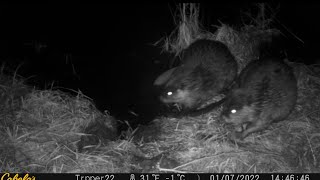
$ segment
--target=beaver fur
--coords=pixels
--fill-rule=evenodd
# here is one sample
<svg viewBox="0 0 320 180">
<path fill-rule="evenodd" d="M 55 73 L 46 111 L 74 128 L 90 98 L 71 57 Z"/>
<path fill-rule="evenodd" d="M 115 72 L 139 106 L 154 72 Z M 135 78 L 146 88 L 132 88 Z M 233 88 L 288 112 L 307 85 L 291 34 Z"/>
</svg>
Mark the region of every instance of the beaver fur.
<svg viewBox="0 0 320 180">
<path fill-rule="evenodd" d="M 242 139 L 246 137 L 251 133 L 263 130 L 268 127 L 271 123 L 283 120 L 288 116 L 295 107 L 297 96 L 297 82 L 291 67 L 290 67 L 280 59 L 276 58 L 263 58 L 263 59 L 252 61 L 243 69 L 238 78 L 235 88 L 231 90 L 225 101 L 221 117 L 225 122 L 234 124 L 240 131 L 234 133 L 235 139 Z"/>
<path fill-rule="evenodd" d="M 154 85 L 162 87 L 162 92 L 160 95 L 160 99 L 163 103 L 168 104 L 174 103 L 179 105 L 183 109 L 189 112 L 193 111 L 195 112 L 208 101 L 227 90 L 235 79 L 237 75 L 237 63 L 234 57 L 231 53 L 228 47 L 221 42 L 212 40 L 201 39 L 194 42 L 183 52 L 181 60 L 182 64 L 163 73 L 155 80 Z M 211 110 L 210 106 L 206 111 Z"/>
</svg>

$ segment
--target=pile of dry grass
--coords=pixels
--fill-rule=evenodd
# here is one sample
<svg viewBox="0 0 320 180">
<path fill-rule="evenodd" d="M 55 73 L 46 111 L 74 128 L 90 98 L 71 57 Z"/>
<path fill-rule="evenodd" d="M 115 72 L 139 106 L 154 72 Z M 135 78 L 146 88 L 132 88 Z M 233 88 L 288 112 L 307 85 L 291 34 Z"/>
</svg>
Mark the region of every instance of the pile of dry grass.
<svg viewBox="0 0 320 180">
<path fill-rule="evenodd" d="M 16 77 L 11 77 L 5 74 L 1 74 L 1 100 L 0 104 L 1 110 L 0 128 L 1 130 L 0 139 L 2 143 L 0 147 L 0 172 L 19 172 L 118 172 L 125 171 L 124 166 L 125 151 L 122 155 L 119 143 L 108 142 L 117 137 L 116 123 L 114 119 L 107 114 L 103 114 L 96 109 L 91 100 L 78 91 L 77 97 L 57 90 L 36 90 L 26 86 L 23 80 Z M 87 144 L 87 132 L 93 129 L 87 127 L 100 127 L 105 136 L 96 138 L 89 138 L 89 140 L 96 139 L 100 142 L 94 144 Z M 84 152 L 77 151 L 80 143 Z M 87 152 L 88 148 L 91 152 Z"/>
<path fill-rule="evenodd" d="M 137 141 L 146 153 L 142 155 L 149 163 L 140 163 L 149 172 L 207 172 L 216 173 L 220 172 L 227 173 L 245 172 L 249 173 L 278 172 L 320 172 L 320 135 L 319 107 L 320 101 L 319 93 L 320 87 L 320 78 L 315 75 L 319 68 L 307 67 L 305 65 L 288 62 L 293 67 L 298 81 L 299 95 L 297 105 L 293 113 L 284 121 L 274 124 L 263 132 L 250 134 L 241 145 L 233 142 L 228 138 L 230 131 L 228 126 L 219 120 L 220 109 L 215 110 L 211 113 L 198 118 L 185 117 L 181 119 L 173 118 L 159 118 L 147 127 L 141 129 L 142 133 L 136 133 Z M 180 8 L 180 17 L 177 29 L 166 39 L 163 47 L 167 51 L 177 55 L 193 41 L 200 38 L 207 38 L 224 42 L 235 56 L 241 71 L 250 60 L 255 59 L 259 56 L 258 43 L 272 41 L 272 37 L 279 34 L 278 30 L 269 28 L 270 19 L 258 15 L 254 24 L 245 25 L 237 30 L 223 23 L 214 34 L 200 28 L 199 22 L 193 18 L 198 18 L 198 6 L 183 4 Z"/>
</svg>

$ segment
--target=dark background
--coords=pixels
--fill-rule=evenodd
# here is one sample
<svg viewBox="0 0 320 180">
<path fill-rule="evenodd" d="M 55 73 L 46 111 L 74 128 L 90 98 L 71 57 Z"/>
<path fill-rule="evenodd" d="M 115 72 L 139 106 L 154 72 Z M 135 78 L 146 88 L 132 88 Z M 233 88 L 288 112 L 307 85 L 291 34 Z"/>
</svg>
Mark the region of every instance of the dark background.
<svg viewBox="0 0 320 180">
<path fill-rule="evenodd" d="M 23 63 L 18 72 L 22 76 L 27 77 L 34 76 L 28 81 L 41 88 L 47 88 L 53 80 L 55 86 L 79 90 L 92 99 L 100 110 L 107 110 L 118 119 L 130 121 L 134 124 L 147 122 L 153 119 L 159 111 L 159 103 L 152 86 L 154 79 L 168 67 L 168 61 L 172 58 L 169 54 L 161 53 L 161 48 L 151 45 L 174 29 L 172 14 L 175 10 L 175 3 L 87 4 L 10 4 L 0 3 L 0 60 L 12 66 Z M 280 8 L 274 26 L 279 29 L 285 34 L 284 43 L 287 54 L 294 60 L 308 64 L 315 63 L 318 59 L 320 20 L 320 4 L 315 2 L 311 3 L 288 3 L 280 3 Z M 239 3 L 213 4 L 205 3 L 200 5 L 202 21 L 206 28 L 214 32 L 215 28 L 210 25 L 220 25 L 219 21 L 231 25 L 240 25 L 243 20 L 241 12 L 254 8 L 253 4 Z M 302 39 L 304 43 L 297 40 L 291 33 Z M 140 116 L 136 117 L 127 111 L 133 111 Z M 272 3 L 271 6 L 277 6 L 277 3 Z M 40 44 L 44 48 L 37 49 Z"/>
</svg>

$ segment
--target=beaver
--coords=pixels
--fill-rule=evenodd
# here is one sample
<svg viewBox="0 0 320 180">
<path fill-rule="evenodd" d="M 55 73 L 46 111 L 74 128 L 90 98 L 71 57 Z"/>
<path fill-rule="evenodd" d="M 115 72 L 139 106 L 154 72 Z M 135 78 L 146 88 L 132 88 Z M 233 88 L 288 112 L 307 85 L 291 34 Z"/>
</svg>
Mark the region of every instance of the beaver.
<svg viewBox="0 0 320 180">
<path fill-rule="evenodd" d="M 199 110 L 200 107 L 206 111 L 210 111 L 212 108 L 222 103 L 213 104 L 215 106 L 207 106 L 206 108 L 202 108 L 205 103 L 227 90 L 235 79 L 237 75 L 238 66 L 234 57 L 227 46 L 221 42 L 207 39 L 199 39 L 192 43 L 183 51 L 181 60 L 182 64 L 167 71 L 162 74 L 155 80 L 154 85 L 163 87 L 160 94 L 160 100 L 166 104 L 178 104 L 186 112 L 190 115 L 197 115 L 204 112 Z"/>
<path fill-rule="evenodd" d="M 270 57 L 252 61 L 241 71 L 234 88 L 229 92 L 224 103 L 221 115 L 222 119 L 227 123 L 235 124 L 239 131 L 235 131 L 233 135 L 235 139 L 243 139 L 251 133 L 263 130 L 271 124 L 271 123 L 283 120 L 291 113 L 295 106 L 297 98 L 297 82 L 291 67 L 288 66 L 285 62 L 278 58 Z"/>
</svg>

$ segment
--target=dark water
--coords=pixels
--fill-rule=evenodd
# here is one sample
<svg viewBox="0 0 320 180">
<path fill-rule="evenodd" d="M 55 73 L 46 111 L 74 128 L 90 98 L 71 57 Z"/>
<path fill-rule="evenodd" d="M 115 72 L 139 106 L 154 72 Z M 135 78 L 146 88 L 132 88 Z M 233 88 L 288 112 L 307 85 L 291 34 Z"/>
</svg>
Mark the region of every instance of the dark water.
<svg viewBox="0 0 320 180">
<path fill-rule="evenodd" d="M 2 4 L 0 8 L 0 21 L 2 25 L 0 48 L 0 55 L 1 61 L 7 61 L 14 65 L 23 62 L 23 66 L 19 69 L 19 73 L 26 77 L 35 76 L 29 81 L 42 88 L 54 81 L 56 86 L 80 90 L 86 95 L 92 98 L 100 110 L 107 110 L 118 119 L 130 121 L 134 124 L 145 123 L 155 118 L 159 111 L 159 102 L 152 85 L 155 78 L 168 67 L 168 62 L 171 57 L 167 54 L 161 54 L 161 48 L 151 45 L 162 37 L 169 34 L 175 27 L 172 18 L 174 11 L 174 5 L 166 3 L 149 3 L 147 4 L 81 4 L 68 5 L 36 4 Z M 319 3 L 303 3 L 297 4 L 291 3 L 281 4 L 280 10 L 277 14 L 278 20 L 273 24 L 286 35 L 283 42 L 289 57 L 303 57 L 301 61 L 312 63 L 318 57 L 319 25 L 315 20 L 319 17 Z M 233 4 L 212 4 L 206 3 L 201 6 L 201 13 L 202 21 L 206 27 L 212 31 L 216 29 L 211 24 L 219 25 L 221 21 L 228 24 L 241 24 L 243 17 L 239 14 L 252 6 L 248 4 L 239 3 Z M 304 44 L 296 38 L 302 39 Z"/>
</svg>

